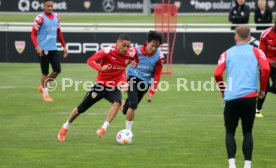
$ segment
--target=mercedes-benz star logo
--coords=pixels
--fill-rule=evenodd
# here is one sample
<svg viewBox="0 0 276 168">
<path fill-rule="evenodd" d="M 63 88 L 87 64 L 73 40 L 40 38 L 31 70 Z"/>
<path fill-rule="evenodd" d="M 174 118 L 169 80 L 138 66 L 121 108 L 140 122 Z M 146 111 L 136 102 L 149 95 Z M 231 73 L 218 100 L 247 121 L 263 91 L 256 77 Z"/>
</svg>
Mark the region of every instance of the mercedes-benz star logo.
<svg viewBox="0 0 276 168">
<path fill-rule="evenodd" d="M 102 5 L 104 11 L 107 12 L 113 12 L 115 9 L 115 4 L 114 0 L 103 0 Z"/>
</svg>

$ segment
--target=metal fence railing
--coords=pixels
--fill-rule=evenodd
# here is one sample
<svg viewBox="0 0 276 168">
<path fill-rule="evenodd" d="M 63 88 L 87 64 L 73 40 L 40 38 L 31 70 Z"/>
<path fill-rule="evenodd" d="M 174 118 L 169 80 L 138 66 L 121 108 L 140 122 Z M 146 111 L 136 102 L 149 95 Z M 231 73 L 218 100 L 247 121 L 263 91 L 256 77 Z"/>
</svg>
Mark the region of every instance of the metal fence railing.
<svg viewBox="0 0 276 168">
<path fill-rule="evenodd" d="M 66 31 L 66 30 L 75 31 L 73 30 L 80 31 L 107 31 L 112 29 L 114 31 L 118 30 L 119 31 L 129 30 L 134 32 L 143 30 L 154 29 L 154 23 L 61 23 L 62 29 Z M 183 23 L 178 23 L 177 26 L 177 31 L 181 32 L 184 31 L 196 31 L 205 30 L 213 32 L 217 31 L 221 31 L 230 30 L 231 26 L 240 26 L 237 24 L 205 24 Z M 15 30 L 30 31 L 33 24 L 32 22 L 0 22 L 0 31 L 7 31 L 17 29 Z M 272 24 L 245 24 L 248 26 L 252 28 L 252 30 L 255 30 L 256 26 L 262 27 L 264 26 L 265 27 L 272 26 Z"/>
</svg>

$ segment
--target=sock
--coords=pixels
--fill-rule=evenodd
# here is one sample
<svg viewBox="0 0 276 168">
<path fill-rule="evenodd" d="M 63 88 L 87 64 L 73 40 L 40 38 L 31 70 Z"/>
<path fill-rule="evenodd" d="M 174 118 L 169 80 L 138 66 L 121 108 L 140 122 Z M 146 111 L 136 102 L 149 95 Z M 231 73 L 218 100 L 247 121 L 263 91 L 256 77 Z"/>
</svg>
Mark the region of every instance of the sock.
<svg viewBox="0 0 276 168">
<path fill-rule="evenodd" d="M 63 128 L 68 129 L 69 129 L 69 128 L 71 124 L 71 122 L 70 124 L 67 120 L 66 123 L 63 124 Z"/>
<path fill-rule="evenodd" d="M 235 159 L 236 158 L 230 158 L 229 160 L 228 158 L 229 164 L 229 168 L 236 168 Z"/>
<path fill-rule="evenodd" d="M 244 167 L 245 168 L 251 168 L 251 161 L 249 160 L 245 160 Z"/>
<path fill-rule="evenodd" d="M 43 87 L 43 92 L 45 95 L 49 95 L 48 92 L 48 88 L 46 86 L 44 89 Z"/>
<path fill-rule="evenodd" d="M 131 129 L 132 127 L 133 121 L 127 121 L 126 119 L 126 129 L 130 131 L 131 133 Z"/>
<path fill-rule="evenodd" d="M 256 113 L 260 113 L 261 111 L 261 109 L 256 108 Z"/>
<path fill-rule="evenodd" d="M 110 123 L 106 121 L 105 121 L 103 125 L 102 124 L 102 128 L 104 128 L 106 130 Z"/>
</svg>

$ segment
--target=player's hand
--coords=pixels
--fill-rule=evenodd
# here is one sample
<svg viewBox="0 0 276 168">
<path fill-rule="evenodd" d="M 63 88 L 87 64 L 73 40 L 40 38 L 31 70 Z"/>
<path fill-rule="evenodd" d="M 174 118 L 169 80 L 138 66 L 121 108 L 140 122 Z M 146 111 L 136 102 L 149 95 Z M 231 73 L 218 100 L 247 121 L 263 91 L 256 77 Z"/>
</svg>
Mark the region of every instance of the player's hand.
<svg viewBox="0 0 276 168">
<path fill-rule="evenodd" d="M 106 65 L 105 65 L 101 67 L 101 72 L 104 72 L 112 68 L 112 65 L 110 64 Z"/>
<path fill-rule="evenodd" d="M 129 88 L 129 85 L 126 81 L 124 84 L 123 82 L 120 86 L 120 90 L 123 92 L 127 92 Z"/>
<path fill-rule="evenodd" d="M 263 99 L 265 95 L 265 92 L 259 91 L 258 96 L 258 98 Z"/>
<path fill-rule="evenodd" d="M 138 63 L 134 60 L 132 64 L 134 69 L 135 68 L 138 66 Z"/>
<path fill-rule="evenodd" d="M 68 54 L 68 51 L 66 47 L 65 46 L 64 51 L 63 57 L 66 58 L 67 58 Z"/>
<path fill-rule="evenodd" d="M 269 63 L 272 68 L 276 68 L 276 61 L 270 61 Z"/>
<path fill-rule="evenodd" d="M 221 92 L 221 96 L 224 100 L 224 92 Z"/>
<path fill-rule="evenodd" d="M 150 93 L 148 93 L 147 98 L 147 102 L 151 103 L 152 102 L 152 98 L 154 96 Z"/>
<path fill-rule="evenodd" d="M 42 50 L 39 45 L 38 47 L 37 45 L 36 50 L 38 55 L 41 56 L 43 55 Z"/>
</svg>

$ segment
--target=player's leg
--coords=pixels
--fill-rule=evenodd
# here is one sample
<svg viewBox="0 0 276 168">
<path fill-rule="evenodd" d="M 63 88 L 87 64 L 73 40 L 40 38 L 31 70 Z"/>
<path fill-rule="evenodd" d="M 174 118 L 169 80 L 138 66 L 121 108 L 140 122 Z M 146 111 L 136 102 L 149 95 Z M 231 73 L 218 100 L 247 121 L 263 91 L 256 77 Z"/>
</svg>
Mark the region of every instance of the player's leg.
<svg viewBox="0 0 276 168">
<path fill-rule="evenodd" d="M 126 117 L 126 129 L 132 131 L 132 127 L 135 116 L 135 112 L 138 107 L 139 104 L 142 99 L 147 92 L 149 88 L 149 84 L 147 82 L 143 81 L 138 81 L 136 87 L 136 89 L 134 93 L 135 98 L 134 100 L 136 101 L 132 101 L 132 105 L 131 103 L 129 103 L 130 107 L 128 109 Z"/>
<path fill-rule="evenodd" d="M 44 101 L 49 102 L 53 100 L 49 97 L 47 85 L 47 77 L 49 73 L 49 60 L 48 55 L 47 57 L 44 53 L 42 56 L 39 56 L 39 60 L 41 69 L 41 84 L 38 89 L 39 91 L 42 95 Z"/>
<path fill-rule="evenodd" d="M 58 52 L 56 51 L 51 51 L 49 54 L 49 61 L 52 67 L 52 71 L 53 70 L 47 77 L 48 77 L 48 82 L 50 82 L 58 76 L 58 75 L 61 71 L 61 64 L 58 56 Z"/>
<path fill-rule="evenodd" d="M 109 125 L 113 120 L 116 116 L 117 113 L 120 108 L 121 103 L 122 99 L 121 91 L 119 89 L 115 88 L 109 88 L 105 87 L 105 96 L 104 94 L 105 99 L 112 103 L 112 105 L 108 111 L 106 118 L 103 124 L 100 129 L 97 130 L 97 134 L 99 138 L 102 138 L 104 135 Z"/>
<path fill-rule="evenodd" d="M 243 145 L 242 147 L 244 156 L 245 164 L 244 168 L 251 168 L 251 164 L 253 148 L 253 139 L 252 132 L 255 116 L 255 110 L 256 98 L 248 98 L 246 99 L 242 99 L 243 103 L 240 107 L 241 110 L 240 113 L 242 124 L 243 135 L 244 137 L 243 141 Z"/>
<path fill-rule="evenodd" d="M 270 83 L 269 80 L 268 80 L 266 88 L 266 90 L 265 94 L 263 98 L 258 98 L 257 101 L 256 113 L 256 117 L 263 117 L 263 114 L 261 113 L 264 102 L 266 98 L 267 93 L 270 87 Z"/>
<path fill-rule="evenodd" d="M 229 168 L 236 168 L 235 160 L 236 148 L 236 142 L 234 137 L 237 126 L 238 126 L 239 116 L 237 112 L 238 104 L 238 99 L 236 100 L 226 101 L 224 111 L 224 119 L 226 131 L 226 140 L 225 140 L 228 158 L 229 164 Z"/>
<path fill-rule="evenodd" d="M 257 106 L 255 111 L 256 113 L 256 117 L 263 117 L 262 111 L 263 105 L 265 101 L 270 85 L 270 82 L 268 81 L 266 88 L 267 88 L 265 92 L 265 94 L 263 98 L 257 98 Z"/>
<path fill-rule="evenodd" d="M 139 87 L 141 87 L 141 80 L 138 79 L 138 78 L 131 76 L 129 78 L 129 83 L 128 98 L 128 102 L 124 103 L 126 104 L 124 105 L 128 107 L 123 109 L 126 111 L 126 129 L 130 131 L 132 131 L 132 126 L 134 119 L 135 115 L 135 111 L 137 108 L 139 101 L 138 95 L 139 93 Z"/>
<path fill-rule="evenodd" d="M 126 115 L 127 113 L 127 111 L 129 107 L 129 99 L 127 98 L 124 102 L 122 99 L 122 104 L 121 105 L 123 114 Z"/>
<path fill-rule="evenodd" d="M 47 96 L 43 99 L 46 99 L 52 101 L 54 100 L 49 96 L 48 89 L 48 87 L 49 83 L 53 81 L 57 76 L 60 72 L 60 64 L 57 51 L 49 51 L 49 53 L 44 57 L 47 57 L 49 62 L 48 65 L 48 70 L 49 68 L 49 63 L 51 64 L 53 71 L 54 72 L 52 72 L 45 77 L 43 78 L 45 78 L 44 83 L 45 93 Z"/>
<path fill-rule="evenodd" d="M 137 96 L 137 82 L 136 77 L 130 76 L 128 79 L 129 87 L 127 92 L 128 96 L 125 102 L 122 102 L 123 108 L 123 114 L 126 115 L 129 108 L 129 104 L 131 100 L 132 102 L 134 98 L 135 99 Z"/>
<path fill-rule="evenodd" d="M 141 81 L 141 86 L 138 86 L 138 105 L 142 99 L 146 93 L 147 93 L 150 86 L 150 84 L 149 84 L 145 81 Z"/>
<path fill-rule="evenodd" d="M 270 82 L 268 81 L 265 95 L 262 99 L 258 98 L 256 112 L 256 117 L 263 117 L 263 114 L 261 112 L 264 102 L 266 98 L 267 92 L 269 92 L 275 94 L 276 94 L 276 69 L 271 67 L 270 70 L 270 77 L 272 81 L 272 85 L 270 87 Z"/>
<path fill-rule="evenodd" d="M 276 94 L 276 68 L 270 68 L 270 76 L 272 81 L 272 85 L 270 86 L 269 91 L 271 93 Z"/>
<path fill-rule="evenodd" d="M 58 134 L 58 140 L 62 142 L 65 141 L 65 137 L 70 126 L 73 122 L 80 114 L 85 112 L 88 109 L 94 104 L 100 100 L 104 97 L 104 92 L 100 91 L 102 90 L 96 90 L 100 88 L 95 84 L 91 89 L 85 96 L 83 100 L 78 106 L 79 107 L 74 108 L 66 122 L 63 124 Z"/>
</svg>

